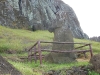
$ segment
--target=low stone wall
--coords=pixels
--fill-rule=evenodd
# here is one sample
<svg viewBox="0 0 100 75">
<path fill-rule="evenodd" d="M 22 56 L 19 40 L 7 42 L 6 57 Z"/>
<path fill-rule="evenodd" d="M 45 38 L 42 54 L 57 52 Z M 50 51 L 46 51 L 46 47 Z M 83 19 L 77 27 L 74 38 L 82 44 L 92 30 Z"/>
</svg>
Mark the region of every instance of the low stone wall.
<svg viewBox="0 0 100 75">
<path fill-rule="evenodd" d="M 51 70 L 45 73 L 42 74 L 44 75 L 88 75 L 88 73 L 89 71 L 87 70 L 91 70 L 94 68 L 91 66 L 80 66 L 78 67 L 73 67 L 69 69 L 65 69 L 57 70 Z"/>
</svg>

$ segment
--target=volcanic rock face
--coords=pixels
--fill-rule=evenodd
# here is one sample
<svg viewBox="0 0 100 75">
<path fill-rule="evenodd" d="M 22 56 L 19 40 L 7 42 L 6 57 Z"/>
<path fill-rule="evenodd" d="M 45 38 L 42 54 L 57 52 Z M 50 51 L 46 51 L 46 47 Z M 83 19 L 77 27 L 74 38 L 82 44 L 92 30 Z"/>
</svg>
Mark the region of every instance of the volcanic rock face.
<svg viewBox="0 0 100 75">
<path fill-rule="evenodd" d="M 0 23 L 1 25 L 13 28 L 17 28 L 32 29 L 33 31 L 36 30 L 40 30 L 49 29 L 49 27 L 53 25 L 52 21 L 54 20 L 58 20 L 57 17 L 57 13 L 59 12 L 63 12 L 67 14 L 66 16 L 68 16 L 68 20 L 67 18 L 64 23 L 66 24 L 64 25 L 68 24 L 69 29 L 71 30 L 74 37 L 77 38 L 88 38 L 88 36 L 84 34 L 81 28 L 78 20 L 72 8 L 66 4 L 64 3 L 60 0 L 0 0 Z M 62 19 L 61 16 L 60 18 Z M 70 23 L 67 23 L 68 22 Z"/>
</svg>

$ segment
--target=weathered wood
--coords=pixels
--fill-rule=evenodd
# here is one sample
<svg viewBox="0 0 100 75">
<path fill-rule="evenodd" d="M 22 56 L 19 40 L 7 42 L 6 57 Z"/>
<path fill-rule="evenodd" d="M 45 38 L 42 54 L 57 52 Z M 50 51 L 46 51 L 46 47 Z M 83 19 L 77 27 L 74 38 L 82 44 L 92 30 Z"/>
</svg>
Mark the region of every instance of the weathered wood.
<svg viewBox="0 0 100 75">
<path fill-rule="evenodd" d="M 50 52 L 61 53 L 75 53 L 73 52 L 79 53 L 83 53 L 86 58 L 86 54 L 84 53 L 89 52 L 90 52 L 91 58 L 93 55 L 91 44 L 82 43 L 78 43 L 66 42 L 49 42 L 43 41 L 39 41 L 35 43 L 28 51 L 28 60 L 30 58 L 32 62 L 32 57 L 33 59 L 34 57 L 35 63 L 38 58 L 40 60 L 40 64 L 42 64 L 42 58 L 44 58 L 44 55 L 42 55 L 42 51 L 46 52 Z M 41 44 L 42 43 L 47 43 L 60 44 L 82 44 L 83 46 L 76 47 L 74 50 L 66 50 L 68 51 L 64 50 L 57 50 L 45 49 L 41 49 L 40 43 Z M 75 50 L 77 49 L 85 47 L 86 46 L 90 47 L 89 48 L 88 50 Z M 38 48 L 36 48 L 36 45 L 38 45 Z M 33 50 L 33 48 L 34 48 L 34 49 Z M 38 55 L 37 56 L 37 54 L 38 54 Z"/>
<path fill-rule="evenodd" d="M 39 43 L 37 42 L 27 51 L 29 51 L 33 48 Z"/>
<path fill-rule="evenodd" d="M 38 41 L 38 50 L 40 62 L 41 65 L 42 63 L 42 54 L 40 46 L 41 47 L 40 45 L 40 41 Z"/>
<path fill-rule="evenodd" d="M 85 44 L 85 45 L 78 47 L 74 48 L 76 49 L 84 47 L 89 45 L 91 44 Z"/>
<path fill-rule="evenodd" d="M 56 50 L 45 49 L 41 49 L 41 51 L 54 52 L 56 52 L 61 53 L 59 52 L 64 53 L 77 52 L 89 52 L 91 50 L 73 50 L 69 51 L 63 50 L 62 51 Z"/>
<path fill-rule="evenodd" d="M 93 53 L 91 45 L 89 43 L 90 50 L 90 54 L 92 58 L 93 54 Z"/>
<path fill-rule="evenodd" d="M 73 42 L 75 43 L 71 42 L 56 42 L 58 41 L 51 42 L 43 41 L 39 41 L 42 43 L 48 43 L 59 44 L 88 44 L 86 43 L 77 43 Z"/>
</svg>

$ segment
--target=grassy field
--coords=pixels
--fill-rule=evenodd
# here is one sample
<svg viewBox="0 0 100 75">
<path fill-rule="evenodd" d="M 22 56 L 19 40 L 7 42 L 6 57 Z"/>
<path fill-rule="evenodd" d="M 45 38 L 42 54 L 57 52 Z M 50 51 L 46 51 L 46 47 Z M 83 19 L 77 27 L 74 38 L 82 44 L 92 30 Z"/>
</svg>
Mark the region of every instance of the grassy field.
<svg viewBox="0 0 100 75">
<path fill-rule="evenodd" d="M 54 37 L 53 33 L 51 33 L 47 31 L 36 31 L 34 32 L 26 30 L 18 29 L 12 29 L 1 26 L 0 27 L 0 53 L 3 57 L 7 58 L 8 61 L 20 71 L 24 74 L 22 75 L 42 75 L 41 73 L 45 71 L 51 70 L 53 69 L 58 70 L 56 69 L 68 68 L 72 66 L 86 65 L 89 63 L 85 61 L 79 62 L 72 64 L 59 64 L 61 65 L 55 64 L 50 64 L 46 62 L 44 62 L 43 65 L 40 65 L 39 62 L 39 60 L 36 64 L 33 60 L 32 64 L 31 62 L 24 61 L 24 62 L 19 59 L 18 58 L 22 56 L 27 56 L 27 51 L 25 54 L 25 50 L 29 49 L 36 41 L 40 40 L 44 41 L 42 40 L 49 41 L 53 41 L 53 35 Z M 100 43 L 88 40 L 80 39 L 75 39 L 74 37 L 74 42 L 89 43 L 91 43 L 94 54 L 98 53 L 100 52 L 99 48 L 100 50 Z M 88 75 L 98 75 L 98 74 L 94 72 L 90 72 L 90 74 Z M 9 51 L 13 53 L 14 54 L 10 54 L 8 53 Z M 76 44 L 75 47 L 77 46 Z"/>
<path fill-rule="evenodd" d="M 48 31 L 38 31 L 34 32 L 26 30 L 14 29 L 7 28 L 0 26 L 0 52 L 2 52 L 6 50 L 13 50 L 18 52 L 19 50 L 19 52 L 32 46 L 33 44 L 34 46 L 34 43 L 38 40 L 45 40 L 52 41 L 53 37 L 53 33 L 49 33 Z"/>
</svg>

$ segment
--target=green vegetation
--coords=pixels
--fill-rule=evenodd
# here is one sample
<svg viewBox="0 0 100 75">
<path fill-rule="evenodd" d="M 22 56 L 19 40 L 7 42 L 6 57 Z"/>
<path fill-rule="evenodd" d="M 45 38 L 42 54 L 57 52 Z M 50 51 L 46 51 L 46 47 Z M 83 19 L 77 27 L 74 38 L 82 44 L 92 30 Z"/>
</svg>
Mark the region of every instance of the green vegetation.
<svg viewBox="0 0 100 75">
<path fill-rule="evenodd" d="M 91 71 L 93 72 L 89 71 L 89 75 L 100 75 L 100 74 L 97 73 L 93 71 Z"/>
<path fill-rule="evenodd" d="M 39 60 L 36 64 L 33 60 L 32 64 L 31 62 L 24 61 L 24 62 L 22 61 L 21 63 L 18 59 L 17 61 L 15 60 L 19 57 L 27 56 L 27 53 L 25 53 L 25 50 L 29 49 L 34 43 L 38 40 L 52 41 L 53 39 L 53 35 L 54 37 L 53 33 L 51 33 L 47 31 L 38 31 L 32 32 L 32 31 L 16 29 L 12 29 L 1 26 L 0 27 L 0 51 L 1 55 L 5 57 L 5 59 L 6 57 L 8 61 L 20 71 L 24 74 L 22 75 L 42 75 L 41 73 L 45 71 L 51 70 L 53 69 L 58 70 L 56 69 L 68 68 L 72 66 L 86 65 L 89 63 L 87 62 L 79 62 L 72 64 L 52 64 L 45 62 L 44 61 L 43 65 L 40 65 L 39 62 Z M 100 43 L 88 40 L 80 39 L 74 39 L 75 42 L 90 43 L 91 43 L 92 47 L 94 53 L 98 53 L 100 50 L 99 51 L 100 47 Z M 98 75 L 97 73 L 93 72 L 89 72 L 89 75 Z M 16 54 L 9 54 L 5 53 L 8 52 L 11 51 L 15 53 Z M 76 44 L 75 47 L 77 46 Z"/>
<path fill-rule="evenodd" d="M 9 50 L 13 50 L 19 52 L 26 49 L 30 47 L 38 40 L 45 40 L 52 41 L 53 37 L 53 33 L 49 33 L 48 31 L 38 31 L 34 32 L 26 30 L 14 29 L 12 29 L 0 26 L 0 52 L 3 52 Z"/>
<path fill-rule="evenodd" d="M 17 69 L 23 73 L 23 75 L 33 75 L 31 74 L 35 75 L 33 74 L 38 75 L 43 75 L 41 73 L 45 71 L 54 70 L 59 70 L 65 68 L 70 68 L 72 66 L 87 65 L 88 63 L 89 62 L 85 62 L 77 63 L 79 62 L 72 64 L 74 63 L 68 64 L 52 64 L 44 62 L 42 66 L 41 64 L 40 66 L 39 61 L 37 63 L 33 62 L 32 63 L 30 62 L 24 62 L 26 63 L 18 62 L 17 63 L 15 62 L 9 61 L 10 63 L 14 65 Z"/>
<path fill-rule="evenodd" d="M 30 47 L 38 40 L 52 41 L 53 39 L 53 35 L 54 37 L 53 33 L 51 33 L 47 31 L 36 31 L 34 32 L 26 30 L 14 29 L 7 28 L 2 26 L 0 26 L 0 52 L 4 52 L 5 50 L 9 50 L 20 51 L 24 50 Z M 93 51 L 95 52 L 99 52 L 100 47 L 100 43 L 88 40 L 80 39 L 74 39 L 75 42 L 90 43 L 91 43 Z"/>
<path fill-rule="evenodd" d="M 86 43 L 90 43 L 92 47 L 93 52 L 95 53 L 99 53 L 100 51 L 100 43 L 98 42 L 93 41 L 89 40 L 81 39 L 74 39 L 75 42 L 79 42 Z"/>
</svg>

